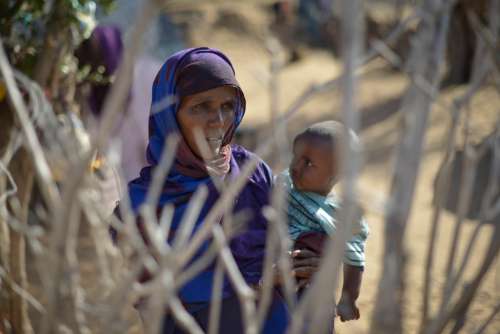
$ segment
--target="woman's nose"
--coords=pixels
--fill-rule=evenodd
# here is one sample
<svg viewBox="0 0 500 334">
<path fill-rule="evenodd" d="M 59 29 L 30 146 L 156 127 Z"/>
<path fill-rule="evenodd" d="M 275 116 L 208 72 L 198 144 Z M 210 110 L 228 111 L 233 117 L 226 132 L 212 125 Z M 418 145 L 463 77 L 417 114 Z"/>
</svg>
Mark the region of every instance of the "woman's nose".
<svg viewBox="0 0 500 334">
<path fill-rule="evenodd" d="M 220 108 L 216 108 L 210 112 L 210 117 L 209 121 L 211 125 L 216 126 L 224 126 L 225 120 L 222 110 Z"/>
</svg>

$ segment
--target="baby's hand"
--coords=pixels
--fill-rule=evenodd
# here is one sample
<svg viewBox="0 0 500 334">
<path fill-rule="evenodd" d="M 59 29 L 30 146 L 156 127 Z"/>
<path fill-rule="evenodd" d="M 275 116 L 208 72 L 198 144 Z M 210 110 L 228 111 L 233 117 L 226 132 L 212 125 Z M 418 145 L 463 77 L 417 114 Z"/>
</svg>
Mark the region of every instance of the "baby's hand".
<svg viewBox="0 0 500 334">
<path fill-rule="evenodd" d="M 338 304 L 337 307 L 337 314 L 342 322 L 353 320 L 356 320 L 360 318 L 360 313 L 358 308 L 355 303 L 355 301 L 352 301 L 348 296 L 342 295 L 341 299 Z"/>
</svg>

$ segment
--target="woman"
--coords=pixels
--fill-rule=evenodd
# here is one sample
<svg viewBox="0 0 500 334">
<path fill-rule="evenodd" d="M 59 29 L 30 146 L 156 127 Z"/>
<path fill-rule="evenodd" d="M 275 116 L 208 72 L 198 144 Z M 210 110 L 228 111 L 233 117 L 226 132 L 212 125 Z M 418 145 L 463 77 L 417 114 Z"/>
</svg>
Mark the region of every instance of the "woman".
<svg viewBox="0 0 500 334">
<path fill-rule="evenodd" d="M 159 163 L 166 139 L 169 135 L 180 134 L 181 139 L 177 149 L 173 165 L 164 183 L 157 209 L 171 203 L 175 208 L 169 240 L 173 238 L 187 207 L 190 198 L 199 186 L 206 185 L 208 189 L 208 196 L 195 225 L 195 231 L 202 225 L 204 219 L 220 195 L 210 178 L 209 172 L 227 183 L 238 177 L 241 168 L 253 154 L 238 146 L 229 144 L 245 112 L 245 97 L 235 77 L 234 69 L 228 58 L 218 50 L 203 47 L 180 51 L 167 59 L 155 78 L 152 91 L 152 105 L 161 105 L 173 97 L 174 102 L 160 110 L 150 114 L 149 123 L 149 142 L 147 150 L 148 167 L 143 168 L 139 177 L 129 183 L 129 193 L 132 209 L 136 215 L 150 187 L 153 170 Z M 249 285 L 257 284 L 261 278 L 264 255 L 267 222 L 262 214 L 262 208 L 268 204 L 272 181 L 272 172 L 264 162 L 260 161 L 247 183 L 235 200 L 234 213 L 245 210 L 251 218 L 247 223 L 246 230 L 231 240 L 231 251 L 242 274 Z M 179 290 L 181 300 L 188 311 L 196 320 L 203 330 L 207 330 L 214 269 L 212 264 Z M 242 320 L 239 302 L 229 282 L 225 279 L 221 312 L 220 333 L 243 333 Z M 275 293 L 262 333 L 283 333 L 287 325 L 288 315 L 283 300 Z M 194 137 L 197 128 L 210 148 L 209 156 L 202 159 L 202 152 Z M 167 315 L 164 321 L 163 333 L 182 333 L 172 317 Z M 197 255 L 202 255 L 209 245 L 205 245 Z"/>
</svg>

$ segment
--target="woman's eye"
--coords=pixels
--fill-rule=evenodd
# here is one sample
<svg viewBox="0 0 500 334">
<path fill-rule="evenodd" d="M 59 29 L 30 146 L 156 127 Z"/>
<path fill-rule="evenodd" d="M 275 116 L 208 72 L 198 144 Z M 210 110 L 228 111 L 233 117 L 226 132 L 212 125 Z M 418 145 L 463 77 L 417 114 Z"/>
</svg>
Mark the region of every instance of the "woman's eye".
<svg viewBox="0 0 500 334">
<path fill-rule="evenodd" d="M 203 103 L 199 104 L 198 104 L 192 107 L 191 110 L 195 113 L 203 113 L 207 111 L 208 107 Z"/>
<path fill-rule="evenodd" d="M 229 103 L 225 103 L 221 106 L 221 110 L 224 112 L 233 112 L 234 110 L 234 103 L 232 102 L 227 102 Z"/>
<path fill-rule="evenodd" d="M 313 165 L 311 161 L 310 160 L 306 160 L 306 162 L 305 162 L 307 167 L 312 167 Z"/>
</svg>

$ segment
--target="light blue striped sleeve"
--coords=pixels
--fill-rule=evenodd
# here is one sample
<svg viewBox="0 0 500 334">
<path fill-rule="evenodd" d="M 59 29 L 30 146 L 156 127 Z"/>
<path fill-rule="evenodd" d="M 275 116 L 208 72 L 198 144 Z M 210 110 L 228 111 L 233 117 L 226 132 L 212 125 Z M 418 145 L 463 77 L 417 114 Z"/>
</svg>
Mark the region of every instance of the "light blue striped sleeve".
<svg viewBox="0 0 500 334">
<path fill-rule="evenodd" d="M 346 244 L 344 259 L 344 263 L 354 266 L 361 267 L 365 267 L 365 246 L 367 238 L 369 234 L 369 228 L 364 217 L 361 217 L 355 224 L 354 222 L 352 237 Z"/>
</svg>

